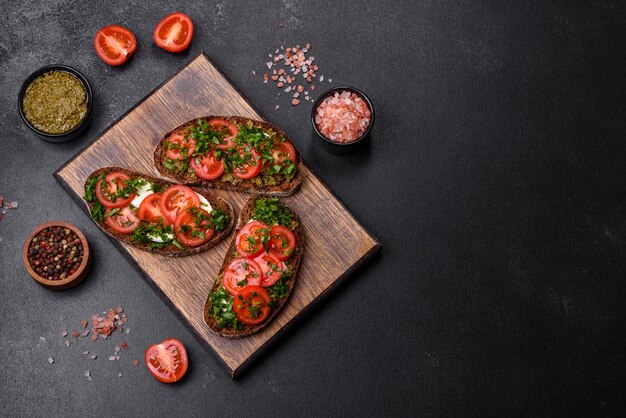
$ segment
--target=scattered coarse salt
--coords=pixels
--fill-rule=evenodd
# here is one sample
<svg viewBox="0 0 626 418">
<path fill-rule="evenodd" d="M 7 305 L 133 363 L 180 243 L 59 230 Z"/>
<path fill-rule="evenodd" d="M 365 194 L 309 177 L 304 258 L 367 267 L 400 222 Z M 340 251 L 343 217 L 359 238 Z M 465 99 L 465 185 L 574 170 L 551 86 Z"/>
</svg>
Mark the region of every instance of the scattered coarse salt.
<svg viewBox="0 0 626 418">
<path fill-rule="evenodd" d="M 93 360 L 97 359 L 97 355 L 96 354 L 92 354 L 90 357 L 91 360 Z"/>
<path fill-rule="evenodd" d="M 48 357 L 48 362 L 49 364 L 53 364 L 54 363 L 54 359 L 52 357 Z"/>
<path fill-rule="evenodd" d="M 116 360 L 116 356 L 114 355 L 112 355 L 108 357 L 109 362 L 110 361 L 114 361 Z"/>
<path fill-rule="evenodd" d="M 318 77 L 317 72 L 319 69 L 318 65 L 314 63 L 315 57 L 309 54 L 311 47 L 311 43 L 306 43 L 303 48 L 298 44 L 286 48 L 282 47 L 267 55 L 273 60 L 266 62 L 267 69 L 272 71 L 272 75 L 265 73 L 263 77 L 263 82 L 267 84 L 270 80 L 273 81 L 277 88 L 282 89 L 286 92 L 295 91 L 306 96 L 310 96 L 306 86 L 308 82 L 310 92 L 315 90 L 313 83 L 314 79 Z M 290 86 L 288 85 L 298 81 L 297 74 L 301 74 L 304 85 Z M 300 100 L 293 100 L 291 105 L 296 106 L 300 104 Z M 308 101 L 312 101 L 313 97 L 303 98 Z M 298 95 L 292 95 L 294 99 L 298 99 Z M 320 81 L 323 81 L 324 77 L 320 76 Z M 279 106 L 274 108 L 278 110 Z"/>
<path fill-rule="evenodd" d="M 39 338 L 41 342 L 45 342 L 47 340 L 42 336 L 39 337 Z"/>
<path fill-rule="evenodd" d="M 71 344 L 69 340 L 64 340 L 64 343 L 66 347 L 70 347 Z"/>
<path fill-rule="evenodd" d="M 89 353 L 89 351 L 83 351 L 83 355 L 88 355 Z"/>
<path fill-rule="evenodd" d="M 88 379 L 90 381 L 92 381 L 91 373 L 88 369 L 87 372 L 86 370 L 84 374 Z"/>
</svg>

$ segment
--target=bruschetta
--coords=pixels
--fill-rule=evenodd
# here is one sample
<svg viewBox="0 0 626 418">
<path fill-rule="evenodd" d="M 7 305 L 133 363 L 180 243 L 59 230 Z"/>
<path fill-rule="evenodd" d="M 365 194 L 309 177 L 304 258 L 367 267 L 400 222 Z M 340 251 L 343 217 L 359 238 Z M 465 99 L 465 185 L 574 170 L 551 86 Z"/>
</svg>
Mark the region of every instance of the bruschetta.
<svg viewBox="0 0 626 418">
<path fill-rule="evenodd" d="M 267 195 L 286 196 L 293 194 L 302 182 L 302 162 L 300 154 L 284 132 L 274 125 L 267 122 L 238 117 L 208 116 L 190 121 L 168 132 L 159 143 L 154 152 L 154 162 L 157 169 L 162 176 L 181 184 Z"/>
<path fill-rule="evenodd" d="M 249 199 L 242 209 L 237 225 L 237 231 L 226 255 L 222 266 L 205 304 L 204 315 L 205 321 L 211 330 L 225 337 L 233 338 L 244 337 L 255 333 L 266 327 L 286 303 L 294 287 L 304 251 L 304 236 L 302 226 L 297 215 L 275 197 L 256 196 Z"/>
<path fill-rule="evenodd" d="M 93 172 L 85 181 L 85 199 L 92 219 L 106 234 L 140 249 L 168 256 L 184 256 L 198 253 L 211 248 L 227 236 L 234 224 L 234 213 L 232 207 L 227 201 L 204 190 L 183 185 L 178 185 L 119 167 L 106 167 Z"/>
</svg>

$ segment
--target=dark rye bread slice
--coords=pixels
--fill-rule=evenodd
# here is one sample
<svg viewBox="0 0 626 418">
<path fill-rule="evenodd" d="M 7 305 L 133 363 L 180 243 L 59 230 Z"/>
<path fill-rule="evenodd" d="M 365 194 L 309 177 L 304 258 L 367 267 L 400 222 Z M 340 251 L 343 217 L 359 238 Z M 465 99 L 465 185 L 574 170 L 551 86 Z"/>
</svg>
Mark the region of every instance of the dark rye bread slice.
<svg viewBox="0 0 626 418">
<path fill-rule="evenodd" d="M 193 126 L 201 119 L 208 120 L 216 118 L 223 119 L 235 124 L 244 124 L 251 121 L 256 125 L 260 126 L 265 129 L 270 129 L 285 137 L 293 144 L 287 135 L 275 125 L 270 123 L 241 117 L 231 116 L 207 116 L 192 120 L 168 132 L 159 143 L 155 149 L 154 154 L 154 160 L 155 166 L 161 175 L 182 184 L 193 185 L 208 188 L 215 188 L 234 191 L 275 196 L 289 196 L 296 192 L 300 186 L 302 181 L 302 158 L 300 153 L 295 146 L 296 152 L 296 160 L 297 172 L 294 178 L 288 182 L 273 186 L 268 186 L 260 187 L 249 180 L 241 180 L 235 185 L 229 182 L 218 179 L 212 180 L 206 180 L 199 178 L 194 174 L 188 173 L 184 175 L 178 175 L 171 172 L 162 165 L 166 150 L 164 145 L 166 140 L 174 133 Z"/>
<path fill-rule="evenodd" d="M 204 309 L 204 320 L 212 331 L 224 337 L 231 338 L 239 338 L 248 336 L 257 333 L 269 324 L 272 320 L 283 308 L 290 296 L 294 288 L 298 273 L 302 260 L 304 249 L 304 234 L 300 219 L 297 214 L 287 207 L 284 203 L 280 202 L 292 214 L 298 225 L 294 232 L 296 239 L 296 246 L 293 257 L 286 262 L 292 268 L 288 283 L 288 291 L 287 296 L 279 301 L 279 305 L 273 309 L 267 319 L 262 323 L 255 325 L 244 325 L 244 328 L 240 330 L 218 328 L 216 320 L 209 314 L 211 307 L 210 297 L 207 297 Z M 250 197 L 242 208 L 238 219 L 236 230 L 217 278 L 210 292 L 216 291 L 221 284 L 221 278 L 224 271 L 233 260 L 239 257 L 235 248 L 235 239 L 240 229 L 253 217 L 254 211 L 254 203 L 257 197 Z"/>
<path fill-rule="evenodd" d="M 232 206 L 222 198 L 212 194 L 205 190 L 198 188 L 192 187 L 193 190 L 207 199 L 213 209 L 222 208 L 229 215 L 230 219 L 227 227 L 223 230 L 214 234 L 212 238 L 207 242 L 197 247 L 190 247 L 182 250 L 172 244 L 161 248 L 153 248 L 148 244 L 137 243 L 130 240 L 130 235 L 119 233 L 110 228 L 106 222 L 93 221 L 108 235 L 142 250 L 159 254 L 166 256 L 177 257 L 192 255 L 205 251 L 215 246 L 227 236 L 233 228 L 235 216 Z M 163 185 L 165 184 L 174 185 L 174 183 L 169 182 L 119 167 L 112 166 L 99 169 L 92 173 L 85 181 L 85 186 L 88 184 L 89 180 L 100 175 L 101 173 L 122 172 L 132 178 L 139 177 L 156 184 Z M 94 202 L 86 202 L 91 212 Z"/>
</svg>

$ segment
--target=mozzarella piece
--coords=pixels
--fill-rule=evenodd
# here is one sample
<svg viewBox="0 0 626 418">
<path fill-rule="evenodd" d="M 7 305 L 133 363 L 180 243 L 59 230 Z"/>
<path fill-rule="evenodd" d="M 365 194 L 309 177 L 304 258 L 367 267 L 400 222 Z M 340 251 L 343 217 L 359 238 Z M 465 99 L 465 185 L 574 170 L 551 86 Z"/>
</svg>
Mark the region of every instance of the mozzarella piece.
<svg viewBox="0 0 626 418">
<path fill-rule="evenodd" d="M 136 195 L 134 199 L 131 201 L 131 205 L 137 208 L 141 205 L 142 201 L 148 196 L 154 193 L 152 190 L 152 183 L 146 181 L 146 184 L 137 189 Z"/>
<path fill-rule="evenodd" d="M 212 209 L 212 208 L 210 204 L 207 200 L 206 198 L 199 194 L 197 194 L 201 203 L 201 208 L 205 210 L 210 213 Z"/>
<path fill-rule="evenodd" d="M 146 234 L 146 235 L 151 241 L 159 243 L 163 243 L 165 241 L 160 237 L 154 236 L 150 234 Z M 172 241 L 174 238 L 173 234 L 171 234 L 167 233 L 166 235 L 165 233 L 166 239 L 167 242 Z"/>
</svg>

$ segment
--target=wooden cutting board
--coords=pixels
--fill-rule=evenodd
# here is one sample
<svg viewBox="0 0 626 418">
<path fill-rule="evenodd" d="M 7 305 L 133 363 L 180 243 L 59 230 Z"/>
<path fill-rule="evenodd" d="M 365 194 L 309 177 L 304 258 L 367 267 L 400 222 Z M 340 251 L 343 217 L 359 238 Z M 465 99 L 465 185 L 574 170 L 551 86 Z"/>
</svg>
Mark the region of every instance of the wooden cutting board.
<svg viewBox="0 0 626 418">
<path fill-rule="evenodd" d="M 226 339 L 212 333 L 203 321 L 203 306 L 221 265 L 232 235 L 208 252 L 181 258 L 167 258 L 142 251 L 112 239 L 114 243 L 151 284 L 155 287 L 184 322 L 226 367 L 232 378 L 241 372 L 280 332 L 288 327 L 308 308 L 318 301 L 360 264 L 381 248 L 381 244 L 366 231 L 323 182 L 304 165 L 302 187 L 295 195 L 285 199 L 286 203 L 300 215 L 306 236 L 306 244 L 304 258 L 295 288 L 288 303 L 271 324 L 258 334 L 241 339 Z M 160 177 L 153 165 L 153 149 L 166 132 L 193 118 L 209 115 L 234 115 L 259 119 L 264 119 L 205 55 L 201 54 L 136 105 L 57 171 L 55 177 L 78 203 L 87 211 L 87 207 L 82 198 L 84 181 L 94 170 L 106 166 L 114 165 Z M 228 200 L 238 212 L 248 195 L 218 190 L 214 192 Z"/>
</svg>

